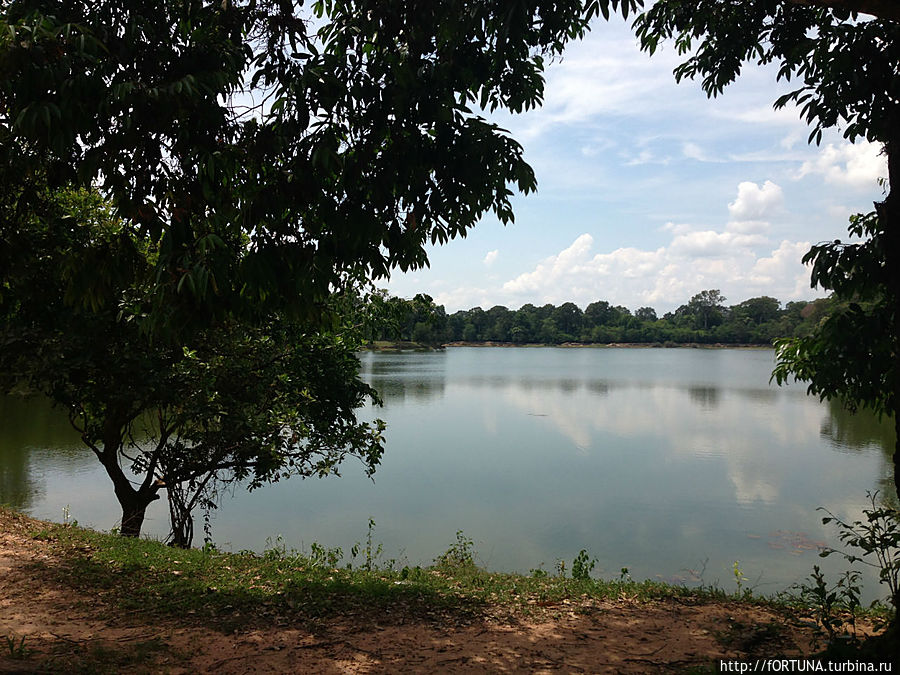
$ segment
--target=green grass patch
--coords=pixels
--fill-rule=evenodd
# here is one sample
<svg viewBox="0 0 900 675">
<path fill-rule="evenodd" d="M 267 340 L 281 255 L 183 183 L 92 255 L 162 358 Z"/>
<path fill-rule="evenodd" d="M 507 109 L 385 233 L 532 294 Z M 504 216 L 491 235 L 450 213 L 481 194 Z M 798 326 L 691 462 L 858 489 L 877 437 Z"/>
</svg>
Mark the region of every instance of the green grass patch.
<svg viewBox="0 0 900 675">
<path fill-rule="evenodd" d="M 546 612 L 609 599 L 648 601 L 673 598 L 696 602 L 731 599 L 735 597 L 715 588 L 689 588 L 652 581 L 598 580 L 583 573 L 579 579 L 537 570 L 530 575 L 489 572 L 476 565 L 472 542 L 459 533 L 456 541 L 428 567 L 396 567 L 393 562 L 379 566 L 380 547 L 372 547 L 371 530 L 362 564 L 344 563 L 340 550 L 314 545 L 308 554 L 290 550 L 279 544 L 262 553 L 222 553 L 213 548 L 185 550 L 171 548 L 149 539 L 131 539 L 66 525 L 44 525 L 31 535 L 47 542 L 58 554 L 49 569 L 57 580 L 80 590 L 113 598 L 119 606 L 151 616 L 192 617 L 227 630 L 255 623 L 304 622 L 309 626 L 335 617 L 352 617 L 359 622 L 421 619 L 443 624 L 466 623 L 488 615 L 497 618 Z M 772 599 L 743 597 L 741 601 L 772 604 Z M 354 560 L 360 549 L 354 546 Z"/>
</svg>

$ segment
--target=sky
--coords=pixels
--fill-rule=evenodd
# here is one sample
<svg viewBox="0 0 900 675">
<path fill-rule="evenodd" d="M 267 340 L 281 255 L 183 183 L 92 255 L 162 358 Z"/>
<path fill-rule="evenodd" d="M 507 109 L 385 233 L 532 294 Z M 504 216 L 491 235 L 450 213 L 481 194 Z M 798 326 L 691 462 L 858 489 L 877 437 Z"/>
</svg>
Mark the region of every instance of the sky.
<svg viewBox="0 0 900 675">
<path fill-rule="evenodd" d="M 515 223 L 504 227 L 493 215 L 487 216 L 463 239 L 429 248 L 430 268 L 395 275 L 377 285 L 402 298 L 425 292 L 450 312 L 468 308 L 573 302 L 582 307 L 601 299 L 633 310 L 647 305 L 662 313 L 677 308 L 703 289 L 720 289 L 730 305 L 765 294 L 785 302 L 825 296 L 821 289 L 810 289 L 809 270 L 800 261 L 813 243 L 846 237 L 849 214 L 870 211 L 884 193 L 877 180 L 888 173 L 878 145 L 843 140 L 839 130 L 824 134 L 820 145 L 807 145 L 810 130 L 793 107 L 775 111 L 772 103 L 791 86 L 776 82 L 774 69 L 750 64 L 720 98 L 708 99 L 696 80 L 676 84 L 672 71 L 680 61 L 671 43 L 651 58 L 640 50 L 625 21 L 598 21 L 584 40 L 569 45 L 562 59 L 548 66 L 543 107 L 520 115 L 498 114 L 490 117 L 521 143 L 538 179 L 538 192 L 514 197 Z"/>
</svg>

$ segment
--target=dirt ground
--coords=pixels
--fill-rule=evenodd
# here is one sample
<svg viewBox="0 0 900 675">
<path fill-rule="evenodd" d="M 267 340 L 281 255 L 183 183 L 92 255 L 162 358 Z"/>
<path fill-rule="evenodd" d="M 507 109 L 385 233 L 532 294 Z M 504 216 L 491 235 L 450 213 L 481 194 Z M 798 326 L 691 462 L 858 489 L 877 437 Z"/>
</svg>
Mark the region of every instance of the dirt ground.
<svg viewBox="0 0 900 675">
<path fill-rule="evenodd" d="M 51 580 L 54 557 L 48 544 L 30 537 L 35 522 L 0 509 L 0 672 L 335 673 L 596 673 L 713 672 L 717 659 L 808 655 L 813 628 L 810 620 L 782 615 L 768 609 L 727 602 L 667 601 L 640 603 L 624 597 L 612 602 L 563 602 L 545 609 L 544 617 L 507 621 L 481 620 L 469 625 L 443 626 L 403 617 L 361 626 L 339 617 L 316 626 L 314 631 L 291 625 L 257 626 L 224 634 L 188 617 L 158 621 L 119 608 L 112 602 Z"/>
</svg>

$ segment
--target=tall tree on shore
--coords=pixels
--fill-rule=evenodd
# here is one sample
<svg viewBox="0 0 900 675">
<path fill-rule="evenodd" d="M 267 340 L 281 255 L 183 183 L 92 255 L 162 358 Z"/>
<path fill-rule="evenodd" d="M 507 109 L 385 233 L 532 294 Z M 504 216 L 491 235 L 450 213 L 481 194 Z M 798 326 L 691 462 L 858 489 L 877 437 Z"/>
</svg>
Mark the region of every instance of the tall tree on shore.
<svg viewBox="0 0 900 675">
<path fill-rule="evenodd" d="M 782 382 L 790 376 L 809 382 L 810 393 L 839 397 L 850 405 L 865 405 L 894 416 L 900 437 L 900 418 L 897 407 L 900 396 L 900 209 L 900 21 L 896 3 L 860 0 L 823 0 L 744 2 L 725 0 L 660 0 L 636 19 L 635 29 L 643 48 L 653 54 L 665 40 L 674 39 L 677 49 L 688 58 L 674 70 L 677 79 L 699 77 L 708 96 L 717 96 L 738 77 L 745 63 L 778 64 L 778 78 L 798 83 L 796 89 L 774 101 L 777 108 L 795 102 L 811 128 L 810 141 L 819 141 L 825 128 L 840 128 L 848 140 L 864 139 L 882 144 L 888 160 L 888 193 L 871 214 L 851 218 L 850 235 L 864 240 L 859 243 L 835 242 L 814 247 L 804 260 L 813 264 L 812 283 L 831 290 L 851 303 L 819 330 L 803 340 L 780 343 L 777 379 Z M 900 453 L 894 452 L 894 486 L 900 491 Z M 858 12 L 872 13 L 876 18 L 860 16 Z M 858 299 L 872 300 L 865 306 Z"/>
<path fill-rule="evenodd" d="M 530 193 L 537 183 L 519 144 L 477 109 L 523 111 L 542 102 L 544 59 L 560 54 L 566 42 L 581 35 L 593 13 L 619 6 L 619 0 L 440 1 L 320 0 L 305 9 L 301 0 L 181 0 L 156 4 L 135 0 L 11 0 L 0 13 L 0 154 L 7 168 L 0 189 L 22 211 L 31 206 L 30 181 L 38 173 L 51 189 L 74 186 L 96 189 L 130 229 L 160 245 L 154 272 L 154 310 L 140 317 L 155 329 L 200 324 L 235 313 L 256 316 L 274 307 L 314 316 L 320 303 L 349 277 L 383 280 L 393 268 L 414 269 L 427 265 L 426 246 L 464 235 L 487 211 L 510 223 L 512 189 Z"/>
<path fill-rule="evenodd" d="M 0 289 L 5 389 L 29 383 L 66 407 L 109 474 L 123 508 L 122 533 L 139 534 L 144 510 L 163 487 L 188 486 L 174 496 L 183 514 L 206 479 L 197 467 L 268 481 L 299 461 L 301 474 L 332 470 L 344 454 L 359 454 L 369 470 L 377 463 L 379 439 L 356 423 L 353 411 L 368 393 L 353 369 L 352 344 L 335 330 L 334 296 L 359 283 L 427 265 L 426 246 L 462 236 L 488 212 L 510 223 L 512 191 L 531 192 L 537 184 L 519 144 L 477 109 L 522 111 L 541 104 L 544 60 L 560 54 L 566 42 L 583 34 L 592 15 L 624 6 L 619 0 L 441 0 L 318 0 L 305 9 L 303 0 L 172 0 L 9 0 L 0 8 Z M 149 454 L 132 431 L 147 411 L 157 412 L 157 451 Z M 57 196 L 88 194 L 109 212 L 101 218 L 58 201 Z M 330 428 L 337 435 L 321 442 L 329 461 L 308 463 L 302 449 Z M 229 376 L 261 377 L 255 384 L 222 399 Z M 121 470 L 123 461 L 142 474 L 136 479 Z"/>
<path fill-rule="evenodd" d="M 778 64 L 778 78 L 796 82 L 797 88 L 774 101 L 777 108 L 794 102 L 811 128 L 810 141 L 820 141 L 825 128 L 840 128 L 848 140 L 862 139 L 882 144 L 888 161 L 887 195 L 870 214 L 852 216 L 848 233 L 861 241 L 823 243 L 813 247 L 803 261 L 812 264 L 812 284 L 831 290 L 846 303 L 808 336 L 779 342 L 774 377 L 780 384 L 792 378 L 809 383 L 808 391 L 823 398 L 837 398 L 849 407 L 866 406 L 894 417 L 897 442 L 893 455 L 894 489 L 900 494 L 900 242 L 900 3 L 884 0 L 765 0 L 757 3 L 728 0 L 660 0 L 636 19 L 635 28 L 643 49 L 653 53 L 665 39 L 674 39 L 678 51 L 688 57 L 675 71 L 676 79 L 701 77 L 703 90 L 714 97 L 738 77 L 745 63 Z M 900 626 L 896 615 L 885 640 L 895 658 L 900 656 Z M 900 592 L 895 591 L 892 600 L 895 610 L 900 606 Z M 858 12 L 871 13 L 875 18 L 860 16 Z"/>
</svg>

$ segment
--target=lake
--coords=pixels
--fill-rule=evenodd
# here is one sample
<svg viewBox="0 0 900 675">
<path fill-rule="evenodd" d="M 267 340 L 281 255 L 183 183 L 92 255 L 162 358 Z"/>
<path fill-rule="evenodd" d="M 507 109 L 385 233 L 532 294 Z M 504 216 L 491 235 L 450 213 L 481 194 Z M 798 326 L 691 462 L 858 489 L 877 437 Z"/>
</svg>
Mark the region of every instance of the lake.
<svg viewBox="0 0 900 675">
<path fill-rule="evenodd" d="M 287 546 L 307 550 L 312 542 L 345 549 L 366 538 L 368 519 L 376 521 L 373 537 L 400 564 L 428 564 L 454 541 L 458 529 L 474 541 L 480 563 L 493 570 L 527 571 L 540 567 L 552 573 L 559 558 L 570 563 L 582 548 L 598 560 L 594 572 L 612 579 L 626 566 L 633 578 L 712 584 L 734 591 L 734 562 L 757 591 L 771 594 L 805 578 L 816 563 L 835 573 L 846 565 L 815 555 L 818 544 L 839 545 L 833 528 L 821 525 L 820 505 L 847 519 L 860 517 L 867 491 L 888 488 L 894 428 L 867 415 L 850 415 L 835 405 L 807 396 L 803 384 L 779 388 L 767 382 L 773 365 L 772 350 L 565 348 L 459 348 L 439 352 L 361 355 L 362 374 L 383 396 L 384 408 L 364 412 L 388 422 L 386 454 L 373 482 L 353 460 L 344 465 L 341 478 L 294 480 L 227 498 L 214 517 L 212 537 L 221 548 L 261 550 L 279 534 Z M 37 517 L 62 521 L 64 509 L 81 524 L 109 530 L 120 516 L 108 478 L 60 413 L 41 401 L 0 398 L 0 499 Z M 161 500 L 150 507 L 145 532 L 162 537 L 167 533 L 167 510 Z M 869 582 L 865 596 L 872 599 L 879 589 Z"/>
</svg>

